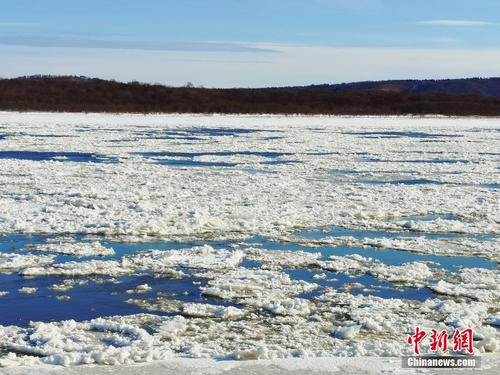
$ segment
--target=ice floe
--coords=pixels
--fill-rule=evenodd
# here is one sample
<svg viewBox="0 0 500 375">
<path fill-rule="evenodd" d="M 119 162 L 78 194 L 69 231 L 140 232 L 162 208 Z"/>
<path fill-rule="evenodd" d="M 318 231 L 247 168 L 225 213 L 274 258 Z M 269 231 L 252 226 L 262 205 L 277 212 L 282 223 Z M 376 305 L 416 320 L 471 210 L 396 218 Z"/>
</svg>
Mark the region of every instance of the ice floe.
<svg viewBox="0 0 500 375">
<path fill-rule="evenodd" d="M 459 297 L 466 297 L 474 300 L 490 302 L 496 303 L 500 303 L 500 273 L 496 270 L 492 270 L 477 268 L 471 268 L 467 269 L 461 269 L 452 282 L 441 280 L 435 284 L 428 286 L 432 289 L 441 294 Z"/>
<path fill-rule="evenodd" d="M 397 238 L 391 237 L 371 237 L 357 238 L 350 236 L 325 237 L 317 239 L 306 239 L 295 237 L 285 236 L 284 239 L 289 241 L 293 240 L 302 246 L 318 247 L 319 246 L 331 246 L 372 247 L 401 250 L 424 254 L 451 256 L 480 256 L 498 262 L 500 261 L 500 238 L 495 238 L 487 240 L 483 240 L 466 238 L 428 238 L 424 236 L 407 236 L 403 235 Z"/>
<path fill-rule="evenodd" d="M 115 253 L 113 249 L 102 246 L 99 242 L 83 243 L 70 243 L 60 242 L 58 243 L 51 243 L 43 245 L 32 246 L 30 249 L 39 251 L 50 252 L 80 257 L 91 256 L 107 256 L 112 255 Z"/>
<path fill-rule="evenodd" d="M 19 289 L 18 288 L 18 292 L 24 294 L 35 294 L 38 290 L 38 288 L 34 287 L 23 287 Z"/>
<path fill-rule="evenodd" d="M 125 292 L 128 294 L 142 294 L 148 292 L 153 289 L 147 284 L 142 284 L 137 286 L 133 289 L 130 289 Z"/>
<path fill-rule="evenodd" d="M 90 260 L 78 262 L 72 261 L 54 264 L 49 267 L 27 267 L 21 271 L 21 275 L 30 276 L 58 275 L 71 276 L 102 275 L 114 276 L 146 272 L 173 277 L 183 277 L 184 273 L 175 268 L 217 270 L 235 268 L 243 258 L 243 252 L 236 250 L 216 250 L 210 246 L 206 245 L 180 250 L 152 250 L 139 252 L 135 254 L 124 256 L 116 260 Z"/>
<path fill-rule="evenodd" d="M 35 255 L 27 254 L 0 253 L 0 272 L 11 272 L 23 269 L 27 267 L 34 266 L 46 266 L 52 263 L 54 259 L 54 256 Z"/>
<path fill-rule="evenodd" d="M 58 323 L 36 323 L 30 328 L 0 327 L 0 335 L 2 342 L 2 348 L 17 354 L 2 361 L 2 365 L 14 360 L 21 364 L 30 364 L 43 363 L 64 365 L 97 363 L 104 364 L 127 364 L 168 357 L 167 353 L 154 352 L 153 346 L 153 337 L 141 328 L 115 320 L 96 319 L 82 324 L 71 320 Z"/>
<path fill-rule="evenodd" d="M 309 253 L 301 251 L 278 251 L 254 248 L 250 248 L 245 250 L 245 258 L 251 260 L 258 261 L 261 265 L 263 269 L 272 269 L 295 268 L 305 268 L 317 265 L 318 258 L 321 258 L 321 253 Z"/>
<path fill-rule="evenodd" d="M 192 303 L 158 297 L 152 302 L 147 300 L 135 299 L 131 299 L 127 300 L 127 303 L 135 304 L 150 311 L 160 311 L 178 314 L 183 316 L 192 317 L 206 317 L 228 319 L 238 318 L 245 314 L 245 312 L 239 308 L 232 306 L 223 306 L 198 303 Z"/>
<path fill-rule="evenodd" d="M 429 280 L 436 277 L 444 271 L 436 269 L 430 269 L 425 262 L 415 262 L 405 263 L 399 266 L 387 265 L 377 260 L 371 258 L 367 258 L 357 254 L 345 256 L 332 256 L 326 261 L 319 261 L 318 264 L 322 269 L 334 272 L 342 272 L 349 275 L 368 274 L 380 279 L 398 283 L 402 283 L 415 286 L 423 286 Z"/>
</svg>

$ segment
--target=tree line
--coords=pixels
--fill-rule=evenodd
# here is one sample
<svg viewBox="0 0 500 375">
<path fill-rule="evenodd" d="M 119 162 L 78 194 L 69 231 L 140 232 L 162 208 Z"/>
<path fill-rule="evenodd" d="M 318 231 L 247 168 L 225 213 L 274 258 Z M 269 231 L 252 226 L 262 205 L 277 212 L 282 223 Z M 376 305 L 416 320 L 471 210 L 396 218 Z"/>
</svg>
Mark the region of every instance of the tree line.
<svg viewBox="0 0 500 375">
<path fill-rule="evenodd" d="M 305 88 L 298 90 L 293 88 L 233 89 L 215 89 L 190 87 L 173 87 L 135 82 L 126 83 L 78 77 L 46 77 L 42 76 L 0 80 L 0 110 L 76 112 L 185 113 L 226 113 L 317 114 L 357 115 L 394 115 L 421 114 L 496 116 L 500 116 L 500 98 L 487 96 L 441 93 L 410 93 L 373 90 L 354 90 L 350 89 L 334 91 L 320 88 Z"/>
</svg>

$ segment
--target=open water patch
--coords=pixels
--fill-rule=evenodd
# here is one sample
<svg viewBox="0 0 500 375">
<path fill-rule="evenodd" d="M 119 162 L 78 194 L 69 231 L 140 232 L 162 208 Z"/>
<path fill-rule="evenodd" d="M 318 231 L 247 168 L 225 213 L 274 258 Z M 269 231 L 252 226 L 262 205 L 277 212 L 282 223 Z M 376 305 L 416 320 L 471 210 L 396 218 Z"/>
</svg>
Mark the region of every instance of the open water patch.
<svg viewBox="0 0 500 375">
<path fill-rule="evenodd" d="M 70 162 L 97 163 L 116 163 L 117 159 L 106 156 L 90 153 L 68 152 L 31 151 L 0 151 L 0 159 L 10 159 L 34 161 L 47 161 Z"/>
<path fill-rule="evenodd" d="M 7 295 L 0 297 L 0 324 L 24 326 L 31 321 L 42 321 L 46 322 L 72 319 L 80 321 L 101 317 L 120 315 L 126 315 L 150 312 L 134 304 L 125 303 L 129 298 L 150 298 L 160 292 L 169 294 L 187 302 L 206 302 L 206 298 L 201 296 L 200 287 L 204 283 L 198 283 L 194 280 L 189 278 L 177 279 L 157 278 L 146 275 L 128 276 L 116 278 L 94 277 L 74 278 L 83 284 L 77 284 L 67 291 L 55 291 L 51 289 L 54 284 L 61 284 L 70 277 L 51 276 L 31 278 L 24 278 L 16 274 L 10 275 L 0 275 L 0 290 L 10 292 Z M 146 283 L 151 289 L 144 293 L 138 294 L 128 293 L 126 292 Z M 24 294 L 18 291 L 22 288 L 38 288 L 34 294 Z M 156 312 L 160 315 L 169 315 L 166 313 Z"/>
<path fill-rule="evenodd" d="M 428 164 L 466 164 L 473 163 L 472 161 L 465 159 L 440 159 L 436 158 L 432 159 L 402 159 L 392 160 L 376 158 L 361 158 L 359 162 L 380 163 L 405 163 Z"/>
<path fill-rule="evenodd" d="M 413 138 L 417 139 L 438 138 L 458 138 L 463 137 L 463 135 L 453 134 L 430 133 L 415 131 L 360 131 L 358 132 L 346 132 L 342 134 L 346 134 L 360 136 L 364 138 Z"/>
<path fill-rule="evenodd" d="M 401 179 L 391 180 L 371 179 L 359 178 L 361 179 L 347 180 L 338 180 L 334 182 L 347 183 L 361 184 L 376 185 L 407 185 L 411 186 L 426 185 L 451 185 L 441 181 L 428 179 L 424 178 L 417 178 Z"/>
<path fill-rule="evenodd" d="M 264 132 L 263 130 L 255 129 L 211 127 L 202 127 L 198 128 L 168 129 L 155 130 L 149 130 L 135 131 L 134 134 L 142 138 L 151 139 L 182 139 L 192 141 L 204 140 L 208 137 L 238 137 L 256 133 Z M 266 132 L 271 132 L 271 131 L 264 131 Z"/>
<path fill-rule="evenodd" d="M 207 152 L 175 152 L 167 151 L 134 153 L 150 159 L 160 164 L 164 165 L 184 167 L 235 167 L 246 162 L 241 161 L 207 160 L 197 160 L 197 158 L 204 157 L 214 157 L 218 158 L 231 157 L 243 157 L 248 156 L 265 158 L 269 160 L 258 162 L 256 164 L 270 165 L 297 163 L 301 162 L 296 160 L 280 159 L 293 154 L 283 152 L 267 151 L 251 151 L 246 150 L 242 151 L 229 151 Z"/>
<path fill-rule="evenodd" d="M 366 257 L 370 257 L 389 265 L 400 265 L 404 263 L 420 261 L 436 263 L 435 267 L 439 267 L 451 272 L 456 272 L 461 268 L 475 268 L 496 269 L 498 264 L 485 258 L 477 256 L 450 256 L 430 254 L 424 254 L 410 251 L 368 246 L 359 247 L 353 246 L 337 246 L 323 245 L 315 246 L 298 245 L 296 248 L 303 251 L 320 252 L 324 258 L 330 256 L 344 256 L 357 254 Z M 354 229 L 333 226 L 335 227 L 308 228 L 294 233 L 294 235 L 300 238 L 315 240 L 319 240 L 329 237 L 352 237 L 359 240 L 367 238 L 381 239 L 386 238 L 391 239 L 418 237 L 422 236 L 422 233 L 391 231 Z M 436 239 L 444 239 L 457 237 L 457 234 L 443 233 L 425 233 L 425 238 Z M 452 220 L 456 219 L 456 215 L 429 215 L 421 217 L 415 216 L 423 220 L 432 220 L 440 217 Z M 480 236 L 479 239 L 486 240 L 491 239 L 489 236 Z M 412 218 L 412 215 L 406 218 Z"/>
<path fill-rule="evenodd" d="M 318 271 L 299 269 L 285 271 L 294 279 L 318 284 L 322 287 L 329 287 L 333 288 L 356 295 L 371 295 L 384 298 L 394 298 L 424 301 L 435 296 L 434 292 L 427 288 L 411 288 L 398 286 L 387 281 L 380 280 L 370 275 L 353 276 L 342 273 L 335 273 L 322 270 Z M 323 291 L 320 289 L 301 295 L 298 297 L 309 299 L 320 295 Z"/>
</svg>

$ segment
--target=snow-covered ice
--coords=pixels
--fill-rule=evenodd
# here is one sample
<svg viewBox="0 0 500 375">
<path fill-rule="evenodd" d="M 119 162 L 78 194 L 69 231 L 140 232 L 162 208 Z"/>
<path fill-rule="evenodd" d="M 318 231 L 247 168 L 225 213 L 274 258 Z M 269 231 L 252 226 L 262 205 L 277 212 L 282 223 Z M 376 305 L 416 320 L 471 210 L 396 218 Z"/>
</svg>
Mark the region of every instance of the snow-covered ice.
<svg viewBox="0 0 500 375">
<path fill-rule="evenodd" d="M 499 314 L 500 206 L 499 185 L 499 119 L 421 117 L 235 116 L 0 113 L 0 303 L 55 301 L 62 310 L 77 304 L 80 293 L 104 293 L 111 284 L 122 305 L 136 312 L 85 319 L 71 319 L 0 326 L 0 367 L 31 366 L 93 364 L 121 365 L 182 358 L 277 361 L 289 358 L 310 358 L 368 356 L 396 357 L 409 352 L 405 339 L 418 326 L 437 329 L 474 328 L 476 353 L 492 353 L 488 362 L 498 366 L 500 349 Z M 389 263 L 371 256 L 372 250 L 425 257 Z M 454 269 L 438 263 L 444 256 L 456 262 Z M 376 369 L 395 370 L 400 362 Z M 338 235 L 327 232 L 329 228 L 341 228 Z M 414 298 L 413 293 L 426 293 L 423 299 Z M 400 293 L 384 296 L 385 289 Z M 308 237 L 301 230 L 317 231 Z"/>
<path fill-rule="evenodd" d="M 78 256 L 78 257 L 91 256 L 98 256 L 113 255 L 115 250 L 102 246 L 99 242 L 85 243 L 67 243 L 61 242 L 59 243 L 50 243 L 43 245 L 33 246 L 31 250 L 36 250 L 40 251 L 57 253 Z"/>
</svg>

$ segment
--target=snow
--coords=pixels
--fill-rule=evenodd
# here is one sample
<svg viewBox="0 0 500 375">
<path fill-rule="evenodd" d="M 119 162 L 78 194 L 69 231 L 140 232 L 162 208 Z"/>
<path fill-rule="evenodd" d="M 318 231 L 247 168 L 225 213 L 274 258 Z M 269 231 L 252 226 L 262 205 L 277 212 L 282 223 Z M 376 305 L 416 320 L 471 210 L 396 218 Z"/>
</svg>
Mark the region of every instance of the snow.
<svg viewBox="0 0 500 375">
<path fill-rule="evenodd" d="M 422 372 L 401 369 L 401 359 L 394 357 L 365 357 L 361 359 L 357 357 L 353 358 L 341 357 L 328 357 L 311 359 L 297 358 L 251 361 L 219 361 L 211 359 L 171 359 L 134 365 L 96 366 L 91 365 L 59 368 L 55 366 L 37 366 L 37 374 L 44 375 L 62 373 L 72 375 L 95 375 L 108 374 L 113 375 L 117 374 L 124 375 L 182 375 L 201 374 L 234 375 L 268 374 L 277 375 L 287 374 L 296 375 L 311 373 L 316 375 L 337 374 L 355 375 L 359 374 L 374 375 L 389 373 L 415 374 Z M 466 373 L 489 375 L 497 374 L 499 367 L 494 356 L 482 356 L 482 368 L 477 370 L 471 369 Z M 8 367 L 0 370 L 0 374 L 11 375 L 21 375 L 33 370 L 28 367 Z M 426 369 L 424 373 L 429 374 L 449 375 L 456 373 L 456 369 Z"/>
</svg>

